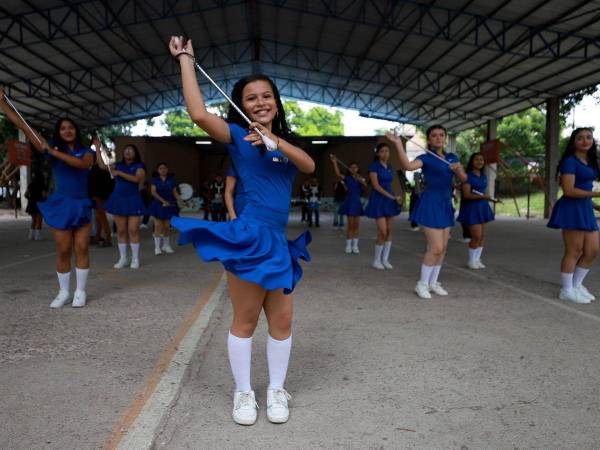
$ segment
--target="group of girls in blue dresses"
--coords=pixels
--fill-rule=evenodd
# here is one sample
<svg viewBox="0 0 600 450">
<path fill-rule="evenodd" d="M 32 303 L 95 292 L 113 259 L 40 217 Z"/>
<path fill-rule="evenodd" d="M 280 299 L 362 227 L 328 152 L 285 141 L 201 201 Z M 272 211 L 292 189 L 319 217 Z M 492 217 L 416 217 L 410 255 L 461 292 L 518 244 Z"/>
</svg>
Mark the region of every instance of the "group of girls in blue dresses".
<svg viewBox="0 0 600 450">
<path fill-rule="evenodd" d="M 49 306 L 53 308 L 59 308 L 72 301 L 72 307 L 81 307 L 86 305 L 86 287 L 89 270 L 89 246 L 91 210 L 92 204 L 88 197 L 88 172 L 94 161 L 94 153 L 90 148 L 83 145 L 79 129 L 73 121 L 67 118 L 60 118 L 55 125 L 53 141 L 47 141 L 36 131 L 31 131 L 6 102 L 3 90 L 0 88 L 0 108 L 8 119 L 23 131 L 36 150 L 44 154 L 51 164 L 55 180 L 55 189 L 45 202 L 38 202 L 38 207 L 45 221 L 51 228 L 57 251 L 56 269 L 59 286 L 59 292 Z M 74 253 L 75 257 L 76 287 L 72 298 L 70 294 L 71 259 Z"/>
<path fill-rule="evenodd" d="M 597 256 L 599 247 L 598 226 L 593 210 L 592 197 L 600 197 L 600 192 L 592 192 L 593 182 L 600 178 L 597 156 L 597 147 L 593 135 L 593 130 L 589 128 L 578 128 L 573 131 L 558 165 L 557 174 L 563 193 L 562 197 L 557 201 L 553 208 L 548 227 L 562 230 L 564 253 L 561 263 L 561 289 L 558 297 L 563 300 L 583 304 L 591 303 L 595 298 L 583 284 L 584 280 Z"/>
<path fill-rule="evenodd" d="M 337 177 L 340 183 L 342 183 L 346 191 L 346 195 L 337 212 L 341 216 L 347 216 L 347 226 L 345 254 L 359 254 L 359 235 L 360 217 L 364 216 L 364 212 L 361 201 L 363 189 L 367 187 L 366 181 L 360 174 L 359 167 L 356 162 L 350 162 L 345 175 L 342 175 L 335 155 L 330 155 L 331 160 Z"/>
<path fill-rule="evenodd" d="M 185 103 L 192 120 L 215 140 L 225 144 L 237 173 L 237 183 L 242 179 L 245 203 L 241 211 L 235 211 L 236 219 L 225 222 L 212 222 L 189 218 L 173 218 L 171 222 L 180 232 L 179 244 L 193 244 L 204 261 L 221 261 L 227 273 L 229 291 L 234 313 L 227 341 L 229 360 L 235 383 L 232 417 L 237 424 L 250 425 L 257 421 L 257 404 L 250 378 L 252 340 L 260 313 L 264 310 L 269 326 L 267 353 L 269 376 L 266 404 L 267 419 L 275 423 L 287 422 L 289 415 L 288 401 L 290 397 L 284 387 L 291 349 L 293 290 L 303 275 L 299 259 L 311 259 L 306 248 L 312 238 L 307 231 L 293 241 L 286 241 L 285 230 L 288 218 L 293 180 L 297 172 L 312 173 L 316 166 L 308 154 L 294 144 L 277 87 L 267 76 L 257 75 L 243 78 L 234 85 L 231 98 L 253 122 L 249 127 L 237 110 L 231 107 L 225 119 L 208 112 L 196 78 L 192 42 L 181 37 L 172 37 L 169 45 L 172 55 L 179 59 Z M 266 149 L 261 134 L 276 144 L 276 149 L 270 152 Z"/>
</svg>

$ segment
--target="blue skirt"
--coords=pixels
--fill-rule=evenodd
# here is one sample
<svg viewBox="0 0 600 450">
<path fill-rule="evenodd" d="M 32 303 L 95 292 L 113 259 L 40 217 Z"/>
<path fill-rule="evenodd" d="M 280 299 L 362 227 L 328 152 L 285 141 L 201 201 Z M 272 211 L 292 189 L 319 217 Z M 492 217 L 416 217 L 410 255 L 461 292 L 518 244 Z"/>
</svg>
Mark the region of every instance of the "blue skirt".
<svg viewBox="0 0 600 450">
<path fill-rule="evenodd" d="M 388 198 L 373 190 L 372 190 L 370 195 L 368 204 L 365 210 L 365 215 L 370 218 L 390 217 L 399 215 L 401 211 L 400 205 L 394 200 Z"/>
<path fill-rule="evenodd" d="M 410 221 L 426 227 L 442 229 L 454 226 L 454 210 L 449 190 L 442 191 L 425 191 L 419 197 L 412 212 L 409 217 Z"/>
<path fill-rule="evenodd" d="M 464 225 L 468 225 L 483 224 L 494 220 L 494 214 L 487 200 L 464 200 L 463 198 L 457 219 L 457 221 L 462 223 Z"/>
<path fill-rule="evenodd" d="M 127 196 L 113 192 L 105 203 L 105 210 L 111 214 L 121 216 L 141 216 L 146 214 L 146 209 L 140 194 L 136 194 Z"/>
<path fill-rule="evenodd" d="M 166 220 L 179 215 L 179 209 L 175 206 L 171 205 L 167 206 L 163 206 L 162 203 L 157 200 L 153 200 L 148 209 L 146 214 L 151 216 L 159 220 Z"/>
<path fill-rule="evenodd" d="M 547 226 L 551 228 L 560 229 L 588 231 L 597 231 L 598 227 L 596 219 L 594 215 L 591 198 L 577 198 L 562 196 L 555 204 Z"/>
<path fill-rule="evenodd" d="M 340 206 L 338 210 L 338 214 L 344 215 L 352 217 L 362 216 L 366 215 L 362 207 L 361 198 L 358 196 L 348 196 Z"/>
<path fill-rule="evenodd" d="M 283 288 L 285 294 L 291 293 L 302 277 L 302 269 L 298 260 L 311 261 L 307 246 L 313 239 L 308 231 L 303 233 L 295 241 L 286 241 L 285 228 L 288 218 L 288 211 L 277 211 L 248 204 L 241 215 L 235 220 L 224 222 L 213 222 L 196 219 L 174 217 L 170 223 L 180 232 L 179 245 L 193 243 L 201 259 L 207 262 L 220 260 L 226 270 L 247 281 L 255 283 L 269 291 Z"/>
<path fill-rule="evenodd" d="M 88 198 L 71 198 L 55 192 L 44 202 L 38 202 L 38 207 L 46 223 L 53 228 L 64 230 L 80 228 L 91 221 L 92 213 L 92 201 Z"/>
</svg>

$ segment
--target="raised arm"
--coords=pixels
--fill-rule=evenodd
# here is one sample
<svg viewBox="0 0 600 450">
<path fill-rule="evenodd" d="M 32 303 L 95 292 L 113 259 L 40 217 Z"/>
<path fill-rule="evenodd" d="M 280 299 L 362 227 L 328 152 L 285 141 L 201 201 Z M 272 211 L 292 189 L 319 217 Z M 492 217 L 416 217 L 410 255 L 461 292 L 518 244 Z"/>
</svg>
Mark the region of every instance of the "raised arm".
<svg viewBox="0 0 600 450">
<path fill-rule="evenodd" d="M 231 138 L 228 125 L 223 119 L 216 115 L 209 113 L 206 108 L 196 75 L 195 67 L 193 58 L 194 52 L 191 39 L 185 42 L 182 36 L 178 37 L 172 36 L 169 43 L 169 47 L 171 54 L 179 60 L 182 78 L 183 94 L 187 109 L 191 119 L 195 123 L 217 141 L 226 144 L 231 143 Z"/>
<path fill-rule="evenodd" d="M 44 153 L 48 147 L 47 141 L 42 137 L 40 133 L 34 130 L 34 134 L 30 130 L 10 106 L 6 101 L 4 90 L 4 88 L 0 88 L 0 108 L 10 122 L 11 122 L 19 129 L 24 132 L 29 142 L 40 152 Z"/>
<path fill-rule="evenodd" d="M 234 193 L 237 180 L 235 177 L 228 175 L 226 178 L 224 195 L 224 199 L 229 216 L 233 220 L 237 218 L 237 215 L 235 211 L 233 193 Z"/>
<path fill-rule="evenodd" d="M 341 173 L 338 165 L 337 158 L 334 154 L 330 154 L 330 159 L 333 165 L 336 176 L 341 180 L 342 180 L 345 178 Z"/>
<path fill-rule="evenodd" d="M 423 164 L 421 160 L 417 159 L 410 161 L 406 153 L 402 139 L 393 132 L 389 130 L 386 134 L 387 139 L 389 140 L 396 149 L 397 153 L 400 163 L 401 168 L 406 171 L 413 171 L 422 168 Z"/>
</svg>

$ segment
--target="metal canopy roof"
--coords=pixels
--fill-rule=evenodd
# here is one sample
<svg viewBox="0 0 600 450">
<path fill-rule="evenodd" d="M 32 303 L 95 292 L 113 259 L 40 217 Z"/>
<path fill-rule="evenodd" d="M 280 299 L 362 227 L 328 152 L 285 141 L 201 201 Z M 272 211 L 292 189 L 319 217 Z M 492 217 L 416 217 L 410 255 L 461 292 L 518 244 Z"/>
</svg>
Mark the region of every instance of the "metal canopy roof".
<svg viewBox="0 0 600 450">
<path fill-rule="evenodd" d="M 168 52 L 167 41 L 172 33 L 192 37 L 200 64 L 228 91 L 239 77 L 261 71 L 274 79 L 283 96 L 360 110 L 366 116 L 402 121 L 429 123 L 440 122 L 456 131 L 539 104 L 548 98 L 600 83 L 600 0 L 405 0 L 401 1 L 353 0 L 253 0 L 3 0 L 0 5 L 0 82 L 9 86 L 9 93 L 32 121 L 48 126 L 66 112 L 83 125 L 97 125 L 152 116 L 183 104 L 178 66 Z M 222 101 L 219 93 L 200 78 L 207 102 Z"/>
</svg>

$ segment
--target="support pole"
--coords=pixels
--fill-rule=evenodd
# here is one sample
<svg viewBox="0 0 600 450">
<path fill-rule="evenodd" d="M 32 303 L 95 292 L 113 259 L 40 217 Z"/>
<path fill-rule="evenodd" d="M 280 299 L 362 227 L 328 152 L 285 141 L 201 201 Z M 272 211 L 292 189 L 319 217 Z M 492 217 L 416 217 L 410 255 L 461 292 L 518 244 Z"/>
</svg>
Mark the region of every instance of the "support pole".
<svg viewBox="0 0 600 450">
<path fill-rule="evenodd" d="M 488 182 L 486 194 L 493 198 L 497 198 L 495 190 L 497 173 L 498 168 L 496 163 L 491 163 L 487 165 L 485 170 Z M 489 141 L 497 138 L 497 123 L 496 119 L 490 119 L 487 123 L 487 141 Z"/>
<path fill-rule="evenodd" d="M 560 104 L 558 97 L 552 97 L 546 101 L 546 125 L 545 148 L 545 176 L 547 191 L 545 194 L 544 209 L 544 217 L 547 218 L 551 215 L 551 206 L 557 201 L 558 185 L 555 176 L 555 171 L 559 158 L 559 147 L 558 149 L 560 128 L 559 111 Z"/>
</svg>

